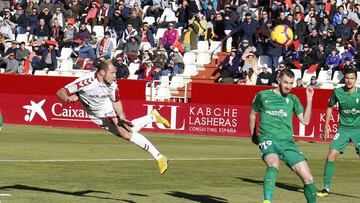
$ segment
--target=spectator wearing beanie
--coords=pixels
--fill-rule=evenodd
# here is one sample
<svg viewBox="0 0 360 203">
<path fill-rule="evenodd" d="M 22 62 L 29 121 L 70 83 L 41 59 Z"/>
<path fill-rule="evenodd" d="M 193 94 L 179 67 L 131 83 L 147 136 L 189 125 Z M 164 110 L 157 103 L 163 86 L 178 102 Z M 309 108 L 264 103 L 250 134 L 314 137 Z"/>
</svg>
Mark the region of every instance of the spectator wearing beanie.
<svg viewBox="0 0 360 203">
<path fill-rule="evenodd" d="M 121 33 L 125 30 L 126 26 L 125 20 L 122 16 L 120 11 L 119 10 L 115 10 L 113 15 L 110 21 L 109 22 L 109 27 L 117 33 L 118 38 L 123 34 Z"/>
</svg>

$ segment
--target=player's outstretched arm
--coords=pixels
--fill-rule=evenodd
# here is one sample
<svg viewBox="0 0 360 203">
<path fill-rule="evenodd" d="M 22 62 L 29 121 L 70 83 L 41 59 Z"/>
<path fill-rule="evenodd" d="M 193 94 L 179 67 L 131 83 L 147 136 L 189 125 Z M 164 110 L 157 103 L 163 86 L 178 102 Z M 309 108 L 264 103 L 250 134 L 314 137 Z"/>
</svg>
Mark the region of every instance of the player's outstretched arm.
<svg viewBox="0 0 360 203">
<path fill-rule="evenodd" d="M 66 90 L 64 89 L 66 88 L 62 88 L 58 90 L 56 94 L 58 98 L 64 102 L 69 103 L 73 103 L 77 101 L 78 101 L 79 98 L 77 97 L 79 96 L 73 95 L 68 96 L 70 95 L 68 95 Z"/>
<path fill-rule="evenodd" d="M 133 126 L 132 122 L 130 120 L 126 119 L 125 115 L 123 111 L 123 109 L 122 102 L 119 100 L 115 102 L 113 102 L 113 106 L 116 113 L 121 120 L 129 126 L 131 126 L 129 127 Z"/>
<path fill-rule="evenodd" d="M 321 139 L 325 141 L 328 136 L 329 138 L 329 126 L 331 115 L 332 115 L 333 107 L 327 107 L 325 118 L 325 124 L 323 129 L 323 133 L 320 135 Z"/>
<path fill-rule="evenodd" d="M 252 140 L 252 141 L 254 144 L 258 144 L 258 137 L 255 133 L 256 117 L 257 112 L 253 109 L 251 108 L 249 115 L 249 130 Z"/>
<path fill-rule="evenodd" d="M 301 113 L 297 115 L 299 119 L 302 124 L 307 125 L 310 123 L 312 107 L 312 101 L 314 93 L 314 91 L 312 87 L 310 86 L 308 86 L 306 90 L 307 105 L 306 106 L 304 113 Z"/>
</svg>

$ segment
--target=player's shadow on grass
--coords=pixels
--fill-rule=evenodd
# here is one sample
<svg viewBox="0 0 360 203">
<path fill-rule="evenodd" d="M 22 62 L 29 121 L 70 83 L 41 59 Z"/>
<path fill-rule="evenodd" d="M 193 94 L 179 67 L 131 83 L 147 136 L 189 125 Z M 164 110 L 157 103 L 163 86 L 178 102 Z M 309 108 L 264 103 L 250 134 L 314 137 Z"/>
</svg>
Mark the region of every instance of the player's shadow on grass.
<svg viewBox="0 0 360 203">
<path fill-rule="evenodd" d="M 303 193 L 303 186 L 296 185 L 292 184 L 288 184 L 277 182 L 276 185 L 278 187 L 286 190 L 298 192 Z M 254 183 L 254 184 L 263 185 L 263 181 L 256 180 L 247 178 L 243 178 L 239 177 L 241 178 L 236 178 L 245 182 Z M 359 196 L 348 195 L 346 194 L 336 193 L 330 192 L 330 194 L 339 196 L 355 198 L 360 198 Z"/>
<path fill-rule="evenodd" d="M 92 190 L 87 190 L 71 192 L 67 191 L 59 190 L 30 186 L 18 184 L 17 185 L 5 186 L 0 187 L 0 190 L 6 190 L 10 189 L 21 190 L 35 191 L 40 192 L 55 193 L 59 194 L 75 196 L 80 197 L 84 197 L 101 199 L 106 200 L 115 200 L 122 201 L 130 203 L 132 203 L 134 202 L 130 200 L 118 199 L 106 197 L 103 197 L 94 195 L 90 195 L 90 193 L 110 194 L 109 192 Z"/>
<path fill-rule="evenodd" d="M 209 195 L 200 195 L 192 194 L 176 191 L 171 191 L 167 193 L 165 193 L 165 194 L 176 197 L 190 200 L 198 202 L 211 203 L 226 203 L 228 202 L 226 199 Z"/>
</svg>

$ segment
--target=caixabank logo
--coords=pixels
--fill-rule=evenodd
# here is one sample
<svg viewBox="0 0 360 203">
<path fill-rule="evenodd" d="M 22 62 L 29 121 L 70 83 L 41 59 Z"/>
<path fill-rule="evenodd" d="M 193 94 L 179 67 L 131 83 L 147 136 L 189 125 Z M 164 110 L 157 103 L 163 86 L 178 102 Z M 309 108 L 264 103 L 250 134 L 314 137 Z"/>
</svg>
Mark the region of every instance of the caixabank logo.
<svg viewBox="0 0 360 203">
<path fill-rule="evenodd" d="M 84 122 L 89 122 L 90 120 L 86 111 L 79 105 L 74 106 L 61 103 L 57 102 L 47 101 L 47 99 L 41 99 L 37 100 L 33 99 L 26 104 L 22 106 L 25 111 L 24 120 L 29 123 L 33 122 L 46 121 L 46 122 L 59 120 L 64 121 L 68 121 L 75 122 L 73 121 Z"/>
</svg>

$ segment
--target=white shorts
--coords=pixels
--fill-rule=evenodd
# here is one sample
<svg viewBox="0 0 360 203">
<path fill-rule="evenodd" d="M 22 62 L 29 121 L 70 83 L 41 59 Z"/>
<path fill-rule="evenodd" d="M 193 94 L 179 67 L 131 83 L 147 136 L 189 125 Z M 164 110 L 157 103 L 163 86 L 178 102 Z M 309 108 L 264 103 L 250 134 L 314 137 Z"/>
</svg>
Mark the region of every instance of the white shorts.
<svg viewBox="0 0 360 203">
<path fill-rule="evenodd" d="M 93 122 L 101 127 L 106 130 L 117 136 L 120 136 L 115 125 L 111 120 L 112 117 L 99 118 L 93 115 L 89 115 L 89 117 Z"/>
</svg>

